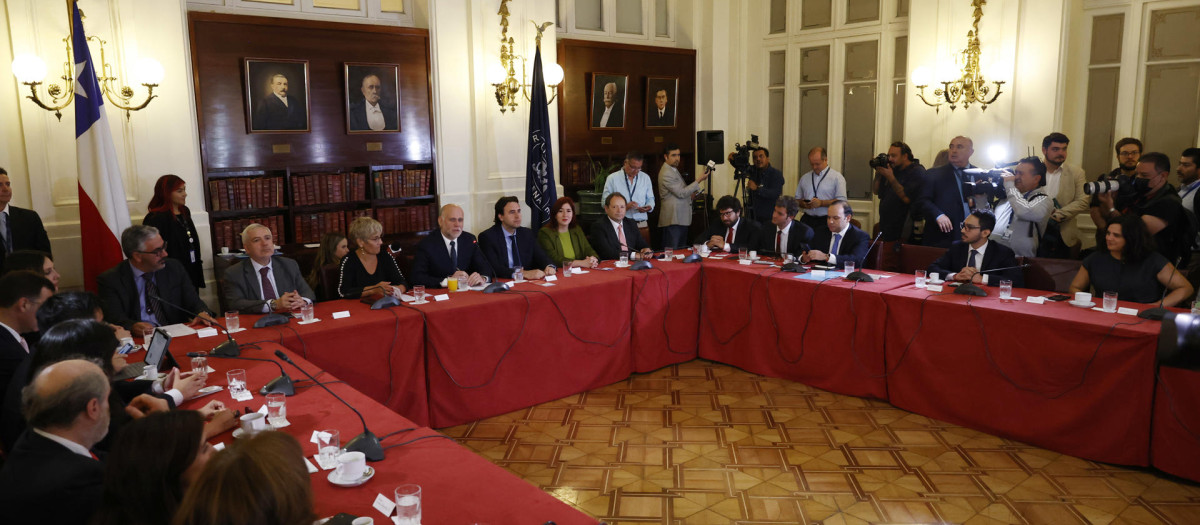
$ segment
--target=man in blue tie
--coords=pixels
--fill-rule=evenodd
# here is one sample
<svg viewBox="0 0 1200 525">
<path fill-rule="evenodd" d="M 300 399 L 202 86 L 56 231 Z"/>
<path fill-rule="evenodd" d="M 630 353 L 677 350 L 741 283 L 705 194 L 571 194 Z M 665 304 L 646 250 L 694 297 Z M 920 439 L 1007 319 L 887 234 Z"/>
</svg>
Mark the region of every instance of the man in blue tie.
<svg viewBox="0 0 1200 525">
<path fill-rule="evenodd" d="M 828 229 L 817 231 L 813 239 L 812 248 L 802 256 L 802 263 L 814 262 L 842 268 L 849 262 L 854 263 L 857 268 L 861 268 L 871 244 L 870 236 L 851 223 L 853 212 L 849 203 L 844 200 L 837 200 L 829 205 L 826 220 Z"/>
<path fill-rule="evenodd" d="M 953 243 L 947 251 L 927 268 L 927 272 L 936 273 L 948 280 L 997 286 L 1001 280 L 1009 280 L 1013 282 L 1013 286 L 1019 288 L 1023 286 L 1022 270 L 1018 267 L 1014 251 L 1003 244 L 989 242 L 989 238 L 996 224 L 996 218 L 991 212 L 983 210 L 972 211 L 960 225 L 960 240 Z"/>
<path fill-rule="evenodd" d="M 948 247 L 954 240 L 954 227 L 962 222 L 970 212 L 967 196 L 963 194 L 963 170 L 971 167 L 970 158 L 973 153 L 973 144 L 970 138 L 959 136 L 953 139 L 948 147 L 949 163 L 927 171 L 927 178 L 921 195 L 917 202 L 917 207 L 925 217 L 925 227 L 923 235 L 923 244 L 928 246 Z"/>
<path fill-rule="evenodd" d="M 521 208 L 518 198 L 514 196 L 507 196 L 499 198 L 495 205 L 494 225 L 479 234 L 479 245 L 489 264 L 499 278 L 512 278 L 514 267 L 524 268 L 524 277 L 530 279 L 540 279 L 548 275 L 555 275 L 556 267 L 536 241 L 536 235 L 532 230 L 521 226 L 522 218 Z"/>
</svg>

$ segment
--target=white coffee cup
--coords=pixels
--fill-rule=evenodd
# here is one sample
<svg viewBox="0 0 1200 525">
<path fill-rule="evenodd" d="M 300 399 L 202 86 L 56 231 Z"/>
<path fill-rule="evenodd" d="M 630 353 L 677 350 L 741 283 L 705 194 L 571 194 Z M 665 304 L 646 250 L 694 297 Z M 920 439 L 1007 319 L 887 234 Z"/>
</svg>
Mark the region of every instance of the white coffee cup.
<svg viewBox="0 0 1200 525">
<path fill-rule="evenodd" d="M 928 280 L 933 282 L 937 282 L 939 279 L 939 274 L 936 272 L 929 272 L 928 275 Z"/>
<path fill-rule="evenodd" d="M 1092 294 L 1085 292 L 1076 292 L 1075 295 L 1075 301 L 1078 303 L 1090 303 L 1092 300 Z"/>
<path fill-rule="evenodd" d="M 366 461 L 364 453 L 356 451 L 342 453 L 337 459 L 338 464 L 335 471 L 335 475 L 340 479 L 344 481 L 352 481 L 360 479 L 364 475 L 366 467 Z"/>
<path fill-rule="evenodd" d="M 752 260 L 757 260 L 758 258 L 757 251 L 755 250 L 750 250 L 749 253 L 749 258 Z"/>
<path fill-rule="evenodd" d="M 361 517 L 354 519 L 351 523 L 351 525 L 374 525 L 373 518 L 369 517 Z"/>
<path fill-rule="evenodd" d="M 242 416 L 240 418 L 242 430 L 251 436 L 268 428 L 268 425 L 266 415 L 258 412 L 253 412 Z"/>
<path fill-rule="evenodd" d="M 221 254 L 224 255 L 228 255 L 230 252 L 229 247 L 225 246 L 221 247 Z"/>
</svg>

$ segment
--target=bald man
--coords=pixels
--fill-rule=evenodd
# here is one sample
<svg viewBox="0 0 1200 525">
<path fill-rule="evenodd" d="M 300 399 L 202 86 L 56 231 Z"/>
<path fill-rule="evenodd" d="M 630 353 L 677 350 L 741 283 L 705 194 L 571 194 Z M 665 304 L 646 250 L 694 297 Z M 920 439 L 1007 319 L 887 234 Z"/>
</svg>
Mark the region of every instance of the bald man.
<svg viewBox="0 0 1200 525">
<path fill-rule="evenodd" d="M 67 360 L 50 365 L 40 371 L 22 392 L 24 414 L 29 426 L 15 444 L 0 472 L 0 508 L 5 508 L 5 521 L 17 523 L 75 524 L 87 522 L 101 500 L 104 464 L 89 450 L 108 433 L 110 383 L 100 367 L 86 360 Z"/>
<path fill-rule="evenodd" d="M 923 237 L 923 245 L 948 248 L 958 236 L 959 229 L 966 217 L 972 210 L 968 204 L 970 195 L 965 195 L 963 190 L 964 170 L 970 167 L 970 159 L 973 153 L 973 144 L 970 138 L 959 136 L 951 140 L 948 150 L 949 154 L 949 163 L 927 171 L 924 188 L 916 206 L 925 217 L 925 227 Z"/>
<path fill-rule="evenodd" d="M 429 288 L 443 288 L 447 286 L 447 278 L 452 277 L 459 279 L 460 285 L 464 280 L 469 287 L 483 284 L 496 275 L 477 245 L 476 236 L 464 231 L 464 213 L 461 207 L 453 204 L 447 204 L 441 208 L 438 219 L 438 229 L 426 236 L 417 244 L 411 283 L 415 285 L 423 285 Z"/>
</svg>

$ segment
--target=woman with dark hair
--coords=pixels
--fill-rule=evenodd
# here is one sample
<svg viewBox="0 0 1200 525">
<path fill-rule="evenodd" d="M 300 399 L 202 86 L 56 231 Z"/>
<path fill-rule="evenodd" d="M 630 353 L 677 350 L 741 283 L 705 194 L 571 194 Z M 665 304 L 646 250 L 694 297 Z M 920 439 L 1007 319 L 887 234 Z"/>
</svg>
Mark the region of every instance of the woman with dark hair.
<svg viewBox="0 0 1200 525">
<path fill-rule="evenodd" d="M 1114 219 L 1108 224 L 1105 237 L 1105 247 L 1096 251 L 1084 259 L 1081 267 L 1069 288 L 1072 293 L 1090 291 L 1095 295 L 1101 295 L 1106 292 L 1117 292 L 1118 299 L 1141 303 L 1156 303 L 1162 301 L 1163 306 L 1176 306 L 1192 295 L 1193 288 L 1165 257 L 1154 250 L 1154 240 L 1142 219 L 1134 215 L 1123 215 Z M 1164 288 L 1168 291 L 1164 298 Z"/>
<path fill-rule="evenodd" d="M 148 213 L 143 220 L 143 224 L 155 227 L 166 244 L 168 257 L 175 259 L 184 266 L 194 286 L 198 288 L 205 287 L 199 237 L 188 208 L 185 204 L 187 196 L 186 182 L 175 174 L 162 175 L 155 184 L 153 196 L 149 204 Z"/>
<path fill-rule="evenodd" d="M 349 253 L 348 240 L 342 233 L 334 231 L 325 233 L 322 237 L 315 260 L 306 280 L 309 285 L 316 294 L 319 301 L 323 301 L 333 299 L 333 297 L 325 297 L 323 292 L 324 288 L 321 285 L 321 277 L 323 268 L 331 264 L 338 264 Z"/>
<path fill-rule="evenodd" d="M 195 483 L 191 484 L 172 521 L 173 525 L 311 525 L 316 519 L 313 509 L 313 499 L 310 478 L 304 463 L 302 448 L 295 438 L 283 432 L 263 432 L 247 439 L 242 439 L 212 457 Z"/>
<path fill-rule="evenodd" d="M 182 410 L 151 415 L 127 424 L 106 459 L 106 475 L 102 502 L 92 521 L 93 525 L 158 525 L 170 523 L 188 487 L 196 481 L 214 451 L 204 438 L 204 417 L 198 411 Z"/>
<path fill-rule="evenodd" d="M 3 270 L 0 274 L 5 274 L 12 271 L 27 270 L 44 276 L 53 283 L 57 292 L 60 279 L 60 275 L 55 268 L 53 259 L 50 254 L 39 250 L 16 250 L 6 256 Z"/>
<path fill-rule="evenodd" d="M 562 197 L 555 202 L 551 210 L 552 220 L 547 222 L 544 227 L 538 229 L 538 242 L 554 264 L 560 265 L 567 260 L 572 267 L 597 267 L 599 262 L 598 255 L 590 244 L 585 233 L 577 222 L 577 207 L 570 197 Z"/>
</svg>

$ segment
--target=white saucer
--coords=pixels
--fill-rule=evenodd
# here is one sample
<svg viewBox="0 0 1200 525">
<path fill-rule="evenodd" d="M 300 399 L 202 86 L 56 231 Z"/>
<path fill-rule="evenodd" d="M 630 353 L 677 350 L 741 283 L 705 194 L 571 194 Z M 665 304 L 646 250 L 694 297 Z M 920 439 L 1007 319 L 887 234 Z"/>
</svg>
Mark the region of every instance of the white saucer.
<svg viewBox="0 0 1200 525">
<path fill-rule="evenodd" d="M 1071 300 L 1067 303 L 1073 306 L 1081 308 L 1093 308 L 1095 305 L 1095 303 L 1090 301 L 1084 302 L 1078 302 L 1074 300 Z"/>
<path fill-rule="evenodd" d="M 614 264 L 615 267 L 620 268 L 625 268 L 630 266 L 630 264 L 629 263 L 625 263 L 623 264 L 619 262 L 618 262 Z"/>
<path fill-rule="evenodd" d="M 935 281 L 933 280 L 926 280 L 927 284 L 938 285 L 944 284 L 945 280 L 940 279 Z"/>
<path fill-rule="evenodd" d="M 336 475 L 337 473 L 336 469 L 330 471 L 327 477 L 328 481 L 336 486 L 345 487 L 355 487 L 364 484 L 374 476 L 375 471 L 372 467 L 368 466 L 364 472 L 363 476 L 357 480 L 349 481 L 344 481 Z"/>
<path fill-rule="evenodd" d="M 420 301 L 413 301 L 409 304 L 418 305 L 427 304 L 431 301 L 426 300 L 422 300 Z"/>
</svg>

